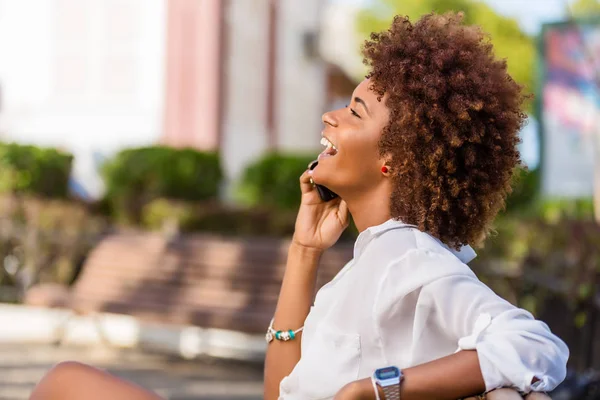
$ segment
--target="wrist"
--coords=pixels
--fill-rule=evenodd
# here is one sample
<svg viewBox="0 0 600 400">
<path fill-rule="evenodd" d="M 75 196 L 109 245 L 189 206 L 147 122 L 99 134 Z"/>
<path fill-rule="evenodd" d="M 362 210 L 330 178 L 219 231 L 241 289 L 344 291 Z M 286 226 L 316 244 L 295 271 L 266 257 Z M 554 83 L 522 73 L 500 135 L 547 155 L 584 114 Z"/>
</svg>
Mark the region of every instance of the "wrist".
<svg viewBox="0 0 600 400">
<path fill-rule="evenodd" d="M 402 398 L 401 393 L 402 383 L 404 379 L 404 372 L 395 366 L 387 366 L 389 367 L 380 368 L 375 371 L 372 377 L 374 392 L 378 393 L 378 399 L 387 400 L 396 400 Z"/>
<path fill-rule="evenodd" d="M 309 259 L 314 259 L 319 260 L 321 256 L 324 252 L 324 250 L 317 247 L 309 246 L 305 245 L 294 239 L 292 239 L 288 252 L 291 254 L 299 254 L 305 257 L 309 257 Z"/>
<path fill-rule="evenodd" d="M 315 279 L 318 269 L 319 264 L 323 251 L 321 250 L 305 246 L 292 242 L 288 250 L 288 253 L 286 269 L 286 275 L 292 275 L 294 280 L 307 278 L 311 280 Z"/>
</svg>

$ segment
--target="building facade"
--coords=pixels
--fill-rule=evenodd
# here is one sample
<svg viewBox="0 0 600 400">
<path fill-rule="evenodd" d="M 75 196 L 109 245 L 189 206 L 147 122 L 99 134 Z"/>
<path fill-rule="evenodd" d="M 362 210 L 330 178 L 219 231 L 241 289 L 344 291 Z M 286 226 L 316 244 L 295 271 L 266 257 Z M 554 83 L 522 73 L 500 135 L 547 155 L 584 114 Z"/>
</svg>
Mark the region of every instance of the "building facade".
<svg viewBox="0 0 600 400">
<path fill-rule="evenodd" d="M 161 143 L 173 146 L 220 151 L 227 176 L 231 182 L 238 178 L 246 165 L 270 149 L 305 152 L 319 150 L 321 117 L 331 100 L 328 96 L 330 65 L 319 55 L 319 34 L 322 29 L 324 0 L 72 0 L 0 0 L 0 139 L 62 148 L 75 153 L 74 177 L 92 198 L 99 196 L 103 189 L 97 170 L 102 160 L 123 148 Z"/>
</svg>

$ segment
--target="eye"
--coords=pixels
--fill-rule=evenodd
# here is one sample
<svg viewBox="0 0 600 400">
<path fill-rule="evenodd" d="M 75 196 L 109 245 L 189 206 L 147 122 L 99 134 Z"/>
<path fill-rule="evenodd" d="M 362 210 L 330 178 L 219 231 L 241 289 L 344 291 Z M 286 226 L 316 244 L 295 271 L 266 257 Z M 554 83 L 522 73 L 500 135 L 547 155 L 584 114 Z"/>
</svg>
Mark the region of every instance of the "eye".
<svg viewBox="0 0 600 400">
<path fill-rule="evenodd" d="M 352 115 L 358 118 L 362 118 L 360 116 L 354 109 L 350 108 L 350 111 Z M 346 104 L 346 108 L 349 108 L 348 104 L 347 106 Z"/>
</svg>

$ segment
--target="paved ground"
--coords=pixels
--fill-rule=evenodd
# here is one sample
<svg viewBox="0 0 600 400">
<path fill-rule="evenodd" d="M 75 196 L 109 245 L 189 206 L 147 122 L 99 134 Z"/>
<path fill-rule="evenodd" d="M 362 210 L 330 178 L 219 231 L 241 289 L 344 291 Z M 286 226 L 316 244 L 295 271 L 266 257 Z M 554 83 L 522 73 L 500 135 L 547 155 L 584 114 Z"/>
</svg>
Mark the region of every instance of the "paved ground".
<svg viewBox="0 0 600 400">
<path fill-rule="evenodd" d="M 205 359 L 193 361 L 187 361 L 158 354 L 142 354 L 138 352 L 118 350 L 104 347 L 91 348 L 71 347 L 59 347 L 40 345 L 14 345 L 0 344 L 0 400 L 20 400 L 27 399 L 32 388 L 48 369 L 57 362 L 67 360 L 75 360 L 88 363 L 153 390 L 169 400 L 213 399 L 218 400 L 257 400 L 262 398 L 262 366 Z"/>
</svg>

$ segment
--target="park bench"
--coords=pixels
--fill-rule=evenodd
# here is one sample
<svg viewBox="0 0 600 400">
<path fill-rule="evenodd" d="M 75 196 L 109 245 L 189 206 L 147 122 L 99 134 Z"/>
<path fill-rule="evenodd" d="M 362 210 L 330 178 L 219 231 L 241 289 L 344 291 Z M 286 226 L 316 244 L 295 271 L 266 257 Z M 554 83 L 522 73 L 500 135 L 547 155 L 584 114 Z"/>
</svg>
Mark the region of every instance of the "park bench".
<svg viewBox="0 0 600 400">
<path fill-rule="evenodd" d="M 271 238 L 226 238 L 202 234 L 180 235 L 170 239 L 158 233 L 123 233 L 106 236 L 91 252 L 74 284 L 68 290 L 46 285 L 30 288 L 25 297 L 26 304 L 44 307 L 66 308 L 80 315 L 95 313 L 125 314 L 153 323 L 196 326 L 250 333 L 264 333 L 273 315 L 285 267 L 289 241 Z M 328 250 L 322 258 L 318 279 L 319 287 L 331 279 L 352 256 L 352 244 L 344 244 Z"/>
</svg>

